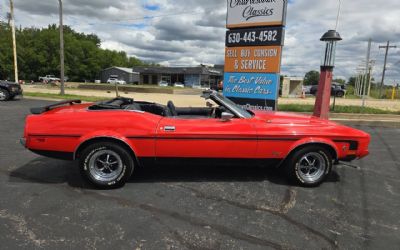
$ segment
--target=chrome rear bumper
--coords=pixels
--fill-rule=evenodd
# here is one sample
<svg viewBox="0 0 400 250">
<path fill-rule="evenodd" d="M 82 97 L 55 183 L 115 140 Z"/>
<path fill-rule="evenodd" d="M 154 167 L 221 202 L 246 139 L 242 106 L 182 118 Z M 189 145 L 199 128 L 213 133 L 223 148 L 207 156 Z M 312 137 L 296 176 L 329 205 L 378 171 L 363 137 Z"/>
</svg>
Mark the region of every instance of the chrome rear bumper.
<svg viewBox="0 0 400 250">
<path fill-rule="evenodd" d="M 20 138 L 20 139 L 21 146 L 22 144 L 25 148 L 26 146 L 26 138 Z"/>
</svg>

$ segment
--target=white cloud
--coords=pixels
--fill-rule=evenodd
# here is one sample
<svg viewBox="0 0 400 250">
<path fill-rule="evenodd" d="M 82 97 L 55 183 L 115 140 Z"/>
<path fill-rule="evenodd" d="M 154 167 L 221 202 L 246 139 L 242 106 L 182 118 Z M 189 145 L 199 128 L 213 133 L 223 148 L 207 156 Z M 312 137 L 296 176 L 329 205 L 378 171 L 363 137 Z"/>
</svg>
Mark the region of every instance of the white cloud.
<svg viewBox="0 0 400 250">
<path fill-rule="evenodd" d="M 101 39 L 103 48 L 123 50 L 142 59 L 158 62 L 167 65 L 195 65 L 201 63 L 223 63 L 224 52 L 226 0 L 132 0 L 128 1 L 116 0 L 64 0 L 65 23 L 80 32 L 97 34 Z M 342 0 L 342 11 L 338 29 L 344 40 L 337 45 L 337 66 L 334 73 L 338 77 L 348 77 L 355 73 L 355 69 L 366 56 L 367 41 L 370 36 L 373 40 L 371 59 L 376 60 L 375 78 L 380 79 L 383 63 L 384 51 L 377 48 L 388 40 L 400 47 L 400 0 L 387 0 L 383 3 L 371 0 Z M 318 40 L 326 30 L 334 28 L 338 1 L 302 0 L 293 0 L 289 5 L 288 10 L 285 47 L 283 51 L 282 74 L 301 76 L 308 71 L 319 68 L 321 54 L 323 50 L 323 43 Z M 15 0 L 17 25 L 42 27 L 58 22 L 58 1 Z M 400 79 L 400 49 L 392 49 L 389 54 L 387 76 L 387 84 Z"/>
</svg>

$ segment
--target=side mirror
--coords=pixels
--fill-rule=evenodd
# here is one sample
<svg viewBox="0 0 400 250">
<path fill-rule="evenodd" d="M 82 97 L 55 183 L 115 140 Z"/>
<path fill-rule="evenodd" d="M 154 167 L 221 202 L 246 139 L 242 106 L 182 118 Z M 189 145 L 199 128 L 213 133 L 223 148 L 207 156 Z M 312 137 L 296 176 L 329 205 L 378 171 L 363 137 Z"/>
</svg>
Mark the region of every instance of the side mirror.
<svg viewBox="0 0 400 250">
<path fill-rule="evenodd" d="M 228 112 L 222 112 L 221 116 L 221 120 L 224 122 L 229 121 L 234 117 L 234 115 Z"/>
</svg>

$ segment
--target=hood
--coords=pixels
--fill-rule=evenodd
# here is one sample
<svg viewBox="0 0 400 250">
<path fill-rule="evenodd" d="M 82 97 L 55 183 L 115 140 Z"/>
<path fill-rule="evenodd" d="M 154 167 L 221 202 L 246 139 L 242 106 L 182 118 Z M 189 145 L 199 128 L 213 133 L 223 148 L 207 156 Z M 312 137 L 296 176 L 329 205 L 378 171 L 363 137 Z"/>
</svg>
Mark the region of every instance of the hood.
<svg viewBox="0 0 400 250">
<path fill-rule="evenodd" d="M 324 120 L 310 115 L 293 113 L 287 112 L 283 112 L 261 111 L 254 111 L 256 118 L 263 120 L 264 120 L 269 123 L 278 124 L 288 124 L 309 125 L 313 125 L 322 124 L 327 125 L 336 124 L 328 120 Z"/>
<path fill-rule="evenodd" d="M 5 87 L 11 86 L 15 86 L 20 87 L 20 85 L 18 83 L 6 81 L 0 81 L 0 85 L 7 86 Z"/>
</svg>

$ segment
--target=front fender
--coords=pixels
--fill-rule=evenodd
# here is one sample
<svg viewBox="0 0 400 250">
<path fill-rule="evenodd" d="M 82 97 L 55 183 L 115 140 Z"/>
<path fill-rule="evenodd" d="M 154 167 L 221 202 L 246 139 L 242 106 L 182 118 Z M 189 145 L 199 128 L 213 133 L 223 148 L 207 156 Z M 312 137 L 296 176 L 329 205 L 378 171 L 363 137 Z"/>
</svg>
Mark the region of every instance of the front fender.
<svg viewBox="0 0 400 250">
<path fill-rule="evenodd" d="M 297 141 L 291 146 L 287 155 L 286 154 L 286 158 L 288 156 L 298 148 L 305 145 L 312 144 L 321 144 L 329 146 L 335 152 L 335 156 L 331 156 L 334 158 L 336 158 L 340 157 L 340 152 L 337 146 L 332 140 L 324 138 L 316 137 L 308 137 L 306 138 L 302 138 L 302 139 Z"/>
</svg>

